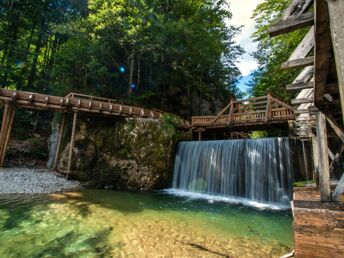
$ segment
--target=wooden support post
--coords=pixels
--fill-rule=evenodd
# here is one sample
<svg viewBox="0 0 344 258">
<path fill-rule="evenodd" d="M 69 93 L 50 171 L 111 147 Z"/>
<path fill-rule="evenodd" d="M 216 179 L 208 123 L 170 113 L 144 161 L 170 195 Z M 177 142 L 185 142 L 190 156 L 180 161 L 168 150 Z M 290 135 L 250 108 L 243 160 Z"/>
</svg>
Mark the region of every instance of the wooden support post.
<svg viewBox="0 0 344 258">
<path fill-rule="evenodd" d="M 270 91 L 267 95 L 267 102 L 266 111 L 265 118 L 265 122 L 268 122 L 271 118 L 271 94 Z"/>
<path fill-rule="evenodd" d="M 56 170 L 57 168 L 58 159 L 59 155 L 60 147 L 63 134 L 65 122 L 66 115 L 67 114 L 63 113 L 62 119 L 59 130 L 58 138 L 58 142 L 56 150 L 54 162 L 53 166 L 53 170 Z"/>
<path fill-rule="evenodd" d="M 6 132 L 4 141 L 3 150 L 0 157 L 1 160 L 0 161 L 1 167 L 4 163 L 5 157 L 6 156 L 6 152 L 8 144 L 10 137 L 13 124 L 14 120 L 15 112 L 15 107 L 11 104 L 10 103 L 8 107 L 9 109 L 9 113 L 8 120 L 9 118 L 8 124 L 6 130 Z"/>
<path fill-rule="evenodd" d="M 319 186 L 319 153 L 317 137 L 314 135 L 312 135 L 312 141 L 313 157 L 313 161 L 314 173 L 313 171 L 314 178 L 316 182 L 316 185 Z"/>
<path fill-rule="evenodd" d="M 330 26 L 334 52 L 337 70 L 338 83 L 340 95 L 341 103 L 344 103 L 344 36 L 343 21 L 344 5 L 344 1 L 331 1 L 327 1 L 329 12 Z M 344 104 L 341 104 L 343 120 L 344 118 Z"/>
<path fill-rule="evenodd" d="M 5 135 L 6 129 L 8 127 L 6 127 L 8 115 L 9 103 L 7 102 L 4 103 L 3 111 L 2 124 L 1 128 L 0 141 L 0 157 L 1 157 L 4 150 Z M 1 168 L 3 165 L 4 164 L 0 164 Z"/>
<path fill-rule="evenodd" d="M 200 130 L 198 133 L 198 141 L 201 141 L 202 139 L 202 134 Z"/>
<path fill-rule="evenodd" d="M 315 0 L 314 8 L 315 10 L 315 46 L 314 50 L 315 62 L 315 71 L 314 80 L 315 84 L 314 95 L 314 100 L 315 106 L 322 110 L 323 110 L 323 97 L 326 92 L 326 88 L 329 66 L 330 66 L 331 48 L 332 50 L 331 34 L 329 28 L 329 17 L 328 8 L 327 4 L 325 0 Z"/>
<path fill-rule="evenodd" d="M 230 103 L 229 119 L 229 124 L 232 124 L 233 122 L 234 107 L 234 100 L 235 99 L 231 98 Z"/>
<path fill-rule="evenodd" d="M 73 152 L 75 136 L 76 127 L 77 117 L 77 111 L 74 111 L 73 118 L 73 122 L 71 135 L 70 146 L 68 160 L 68 168 L 66 177 L 67 176 L 68 178 L 68 174 L 71 172 L 72 160 Z"/>
<path fill-rule="evenodd" d="M 316 121 L 317 125 L 316 128 L 317 136 L 319 151 L 319 184 L 321 201 L 330 201 L 331 199 L 330 185 L 329 164 L 329 159 L 327 138 L 326 119 L 325 115 L 323 113 L 319 112 L 316 115 Z"/>
</svg>

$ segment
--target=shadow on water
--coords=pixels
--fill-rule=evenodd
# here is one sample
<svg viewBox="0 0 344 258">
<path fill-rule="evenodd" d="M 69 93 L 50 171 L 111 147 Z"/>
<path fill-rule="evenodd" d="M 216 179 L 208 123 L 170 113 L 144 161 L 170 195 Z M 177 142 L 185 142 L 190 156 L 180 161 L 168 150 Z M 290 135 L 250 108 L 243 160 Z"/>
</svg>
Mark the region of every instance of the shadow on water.
<svg viewBox="0 0 344 258">
<path fill-rule="evenodd" d="M 20 227 L 20 223 L 24 221 L 29 220 L 34 224 L 40 223 L 40 219 L 32 219 L 32 210 L 38 205 L 42 206 L 46 206 L 50 203 L 49 199 L 42 195 L 35 195 L 31 196 L 19 194 L 17 195 L 0 195 L 0 211 L 5 213 L 7 218 L 2 224 L 3 230 L 8 230 L 13 228 Z"/>
</svg>

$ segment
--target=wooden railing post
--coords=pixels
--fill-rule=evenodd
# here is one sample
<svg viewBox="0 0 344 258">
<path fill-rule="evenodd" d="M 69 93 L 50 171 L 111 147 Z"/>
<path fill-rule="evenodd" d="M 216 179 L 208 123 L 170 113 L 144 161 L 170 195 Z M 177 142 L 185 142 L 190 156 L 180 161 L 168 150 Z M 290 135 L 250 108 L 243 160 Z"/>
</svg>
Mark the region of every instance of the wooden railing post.
<svg viewBox="0 0 344 258">
<path fill-rule="evenodd" d="M 271 94 L 272 93 L 268 92 L 267 97 L 267 102 L 266 111 L 265 118 L 265 122 L 268 122 L 271 118 Z"/>
<path fill-rule="evenodd" d="M 233 122 L 234 106 L 234 98 L 231 98 L 230 103 L 229 119 L 229 124 L 232 124 Z"/>
</svg>

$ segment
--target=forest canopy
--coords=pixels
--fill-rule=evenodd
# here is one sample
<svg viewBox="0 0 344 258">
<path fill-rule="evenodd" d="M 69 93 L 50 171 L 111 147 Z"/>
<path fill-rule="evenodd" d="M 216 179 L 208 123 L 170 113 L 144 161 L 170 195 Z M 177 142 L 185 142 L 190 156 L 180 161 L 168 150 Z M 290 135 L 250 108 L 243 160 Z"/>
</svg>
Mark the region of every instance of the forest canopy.
<svg viewBox="0 0 344 258">
<path fill-rule="evenodd" d="M 144 106 L 158 108 L 186 116 L 212 111 L 228 101 L 230 95 L 239 94 L 235 85 L 240 73 L 235 63 L 243 52 L 242 48 L 235 43 L 234 38 L 241 28 L 226 25 L 231 16 L 230 5 L 224 0 L 186 0 L 180 1 L 166 0 L 11 0 L 1 1 L 0 12 L 0 79 L 1 87 L 52 94 L 64 95 L 70 92 L 76 92 L 118 99 L 119 101 L 136 103 Z"/>
</svg>

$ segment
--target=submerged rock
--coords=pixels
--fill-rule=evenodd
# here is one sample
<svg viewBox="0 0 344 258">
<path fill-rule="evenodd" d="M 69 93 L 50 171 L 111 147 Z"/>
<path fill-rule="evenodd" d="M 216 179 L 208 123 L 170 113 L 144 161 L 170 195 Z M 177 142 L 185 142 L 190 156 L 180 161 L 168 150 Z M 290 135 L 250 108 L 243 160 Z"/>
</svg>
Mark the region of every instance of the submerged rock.
<svg viewBox="0 0 344 258">
<path fill-rule="evenodd" d="M 191 134 L 186 132 L 178 131 L 175 127 L 171 118 L 163 118 L 159 120 L 151 119 L 124 119 L 115 121 L 112 119 L 96 118 L 98 117 L 86 118 L 80 117 L 75 138 L 75 142 L 73 155 L 72 174 L 77 178 L 85 182 L 87 186 L 95 188 L 101 188 L 142 191 L 167 187 L 172 175 L 174 155 L 178 141 L 192 138 Z M 61 157 L 58 166 L 59 171 L 67 171 L 70 132 L 67 132 L 63 140 Z"/>
</svg>

